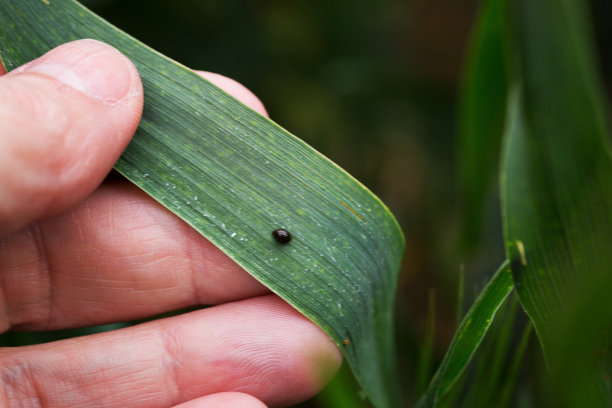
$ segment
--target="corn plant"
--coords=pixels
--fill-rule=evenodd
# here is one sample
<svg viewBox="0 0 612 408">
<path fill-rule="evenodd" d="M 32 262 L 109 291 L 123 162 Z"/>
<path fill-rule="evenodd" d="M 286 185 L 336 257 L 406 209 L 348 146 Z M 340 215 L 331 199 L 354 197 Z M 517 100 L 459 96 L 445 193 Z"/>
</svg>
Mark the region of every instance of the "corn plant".
<svg viewBox="0 0 612 408">
<path fill-rule="evenodd" d="M 514 286 L 521 305 L 535 328 L 547 367 L 542 379 L 541 406 L 607 406 L 611 404 L 607 330 L 610 322 L 610 261 L 607 255 L 610 244 L 612 199 L 609 183 L 612 168 L 608 149 L 609 137 L 602 87 L 596 68 L 587 8 L 584 2 L 569 0 L 556 1 L 490 0 L 483 3 L 479 22 L 474 34 L 464 89 L 461 134 L 462 169 L 467 239 L 476 239 L 483 198 L 491 184 L 490 175 L 498 172 L 505 245 L 508 265 L 502 267 L 508 275 L 507 290 Z M 468 336 L 469 327 L 480 326 L 482 335 L 490 325 L 489 317 L 478 324 L 468 313 L 419 406 L 434 407 L 448 391 L 457 371 L 449 369 L 455 360 L 468 361 L 467 352 L 459 350 L 456 345 L 475 341 Z M 507 406 L 507 391 L 502 383 L 495 388 L 503 398 L 465 406 Z M 472 308 L 473 313 L 482 303 L 482 298 L 496 294 L 491 285 L 499 279 L 499 271 Z M 485 308 L 490 312 L 505 300 L 500 295 Z M 529 330 L 528 326 L 518 348 L 521 356 Z M 492 389 L 478 389 L 471 393 L 490 393 Z"/>
</svg>

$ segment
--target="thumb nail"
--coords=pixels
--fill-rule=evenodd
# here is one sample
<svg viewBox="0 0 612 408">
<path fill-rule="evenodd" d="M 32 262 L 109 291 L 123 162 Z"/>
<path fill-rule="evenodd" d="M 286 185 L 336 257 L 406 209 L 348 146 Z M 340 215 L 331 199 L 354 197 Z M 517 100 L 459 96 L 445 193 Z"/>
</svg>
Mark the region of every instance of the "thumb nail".
<svg viewBox="0 0 612 408">
<path fill-rule="evenodd" d="M 37 73 L 52 77 L 66 85 L 94 98 L 102 100 L 106 104 L 112 105 L 122 99 L 130 93 L 138 74 L 129 59 L 110 46 L 94 40 L 79 40 L 59 46 L 37 59 L 15 70 L 9 74 L 15 74 L 23 72 Z"/>
</svg>

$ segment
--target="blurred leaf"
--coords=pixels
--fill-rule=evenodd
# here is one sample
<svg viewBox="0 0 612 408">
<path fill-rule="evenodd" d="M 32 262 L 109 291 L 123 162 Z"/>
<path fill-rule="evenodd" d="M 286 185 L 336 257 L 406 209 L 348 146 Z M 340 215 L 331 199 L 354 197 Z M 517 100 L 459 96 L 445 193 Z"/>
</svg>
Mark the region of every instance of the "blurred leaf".
<svg viewBox="0 0 612 408">
<path fill-rule="evenodd" d="M 503 263 L 480 294 L 462 321 L 437 372 L 434 376 L 427 391 L 418 403 L 418 408 L 435 407 L 439 398 L 449 391 L 458 379 L 475 353 L 492 323 L 495 315 L 513 289 L 513 285 L 507 261 Z"/>
<path fill-rule="evenodd" d="M 505 365 L 509 355 L 511 340 L 519 304 L 516 296 L 512 296 L 510 299 L 500 311 L 497 318 L 489 332 L 487 344 L 483 347 L 479 357 L 474 379 L 470 384 L 470 393 L 473 398 L 472 402 L 462 404 L 467 407 L 483 407 L 495 405 L 498 408 L 497 403 L 498 394 L 505 379 L 503 377 Z"/>
<path fill-rule="evenodd" d="M 145 101 L 143 117 L 136 135 L 116 165 L 117 170 L 196 229 L 255 277 L 319 325 L 340 347 L 365 392 L 379 408 L 395 405 L 397 396 L 392 323 L 393 298 L 404 245 L 402 233 L 386 207 L 363 186 L 333 163 L 274 123 L 254 112 L 186 68 L 153 51 L 91 13 L 72 0 L 0 0 L 0 61 L 8 71 L 65 42 L 81 38 L 93 38 L 115 46 L 135 63 L 143 80 Z M 286 246 L 276 242 L 270 232 L 281 227 L 289 230 L 294 238 Z"/>
<path fill-rule="evenodd" d="M 524 334 L 520 339 L 515 339 L 514 332 L 518 329 L 517 320 L 525 326 L 525 317 L 519 309 L 518 297 L 511 294 L 511 296 L 500 309 L 483 343 L 479 348 L 477 356 L 470 370 L 466 370 L 461 378 L 467 385 L 459 388 L 459 382 L 448 395 L 441 401 L 440 406 L 456 408 L 461 407 L 471 408 L 476 407 L 491 407 L 502 408 L 508 406 L 512 392 L 516 391 L 517 385 L 516 375 L 522 364 L 529 336 Z M 526 326 L 531 327 L 527 320 Z"/>
<path fill-rule="evenodd" d="M 458 328 L 463 318 L 464 301 L 465 291 L 465 273 L 462 265 L 459 275 L 457 286 L 457 300 L 456 305 L 457 303 L 456 316 L 456 325 L 455 329 Z"/>
<path fill-rule="evenodd" d="M 533 326 L 529 320 L 526 324 L 516 349 L 511 357 L 511 364 L 506 370 L 506 379 L 502 386 L 501 393 L 497 393 L 495 397 L 496 399 L 497 408 L 503 408 L 510 405 L 512 394 L 516 389 L 519 370 L 523 362 L 524 357 L 526 353 L 533 329 Z"/>
<path fill-rule="evenodd" d="M 435 289 L 431 288 L 428 295 L 428 300 L 427 323 L 425 336 L 419 350 L 419 354 L 415 377 L 415 384 L 414 391 L 416 395 L 420 395 L 426 392 L 431 377 L 433 364 L 434 364 L 433 350 L 435 337 L 436 315 L 436 294 Z"/>
<path fill-rule="evenodd" d="M 506 84 L 508 75 L 504 53 L 506 49 L 505 27 L 506 17 L 505 8 L 506 0 L 484 0 L 470 42 L 461 94 L 459 121 L 459 164 L 460 186 L 463 223 L 461 242 L 469 250 L 477 244 L 481 229 L 486 198 L 492 189 L 499 166 L 499 155 L 504 122 L 507 88 Z"/>
<path fill-rule="evenodd" d="M 553 372 L 564 357 L 561 352 L 571 343 L 580 351 L 594 340 L 579 333 L 571 338 L 562 336 L 579 319 L 584 326 L 593 325 L 601 330 L 608 323 L 610 302 L 601 302 L 602 297 L 592 296 L 604 287 L 608 293 L 612 290 L 609 274 L 612 263 L 612 170 L 607 143 L 608 134 L 601 88 L 595 67 L 585 2 L 576 0 L 521 0 L 513 3 L 513 28 L 517 35 L 517 53 L 522 81 L 512 93 L 508 116 L 502 177 L 502 195 L 507 252 L 521 304 L 531 319 Z M 604 319 L 600 323 L 597 314 L 576 316 L 585 301 L 599 302 L 596 308 Z M 592 382 L 585 388 L 593 388 Z"/>
</svg>

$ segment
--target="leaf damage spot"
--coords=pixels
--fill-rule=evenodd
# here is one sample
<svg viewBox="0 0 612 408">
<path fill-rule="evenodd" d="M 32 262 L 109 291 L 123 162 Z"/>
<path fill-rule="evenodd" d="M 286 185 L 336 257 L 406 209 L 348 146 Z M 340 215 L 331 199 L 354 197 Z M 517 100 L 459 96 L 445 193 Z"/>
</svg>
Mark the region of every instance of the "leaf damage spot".
<svg viewBox="0 0 612 408">
<path fill-rule="evenodd" d="M 366 223 L 367 221 L 354 210 L 350 207 L 343 201 L 341 201 L 341 204 L 346 208 L 354 215 L 358 218 L 363 222 Z"/>
<path fill-rule="evenodd" d="M 343 341 L 343 345 L 345 346 L 349 346 L 351 343 L 350 339 L 346 338 Z"/>
<path fill-rule="evenodd" d="M 50 1 L 48 0 L 42 0 L 43 3 L 47 5 L 50 5 Z"/>
</svg>

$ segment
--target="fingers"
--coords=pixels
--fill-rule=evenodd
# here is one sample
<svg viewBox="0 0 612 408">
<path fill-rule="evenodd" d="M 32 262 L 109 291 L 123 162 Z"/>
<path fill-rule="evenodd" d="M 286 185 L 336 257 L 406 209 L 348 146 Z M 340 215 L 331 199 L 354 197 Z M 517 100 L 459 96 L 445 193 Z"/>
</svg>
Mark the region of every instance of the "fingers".
<svg viewBox="0 0 612 408">
<path fill-rule="evenodd" d="M 320 390 L 341 364 L 341 354 L 331 340 L 313 324 L 275 296 L 269 295 L 223 305 L 126 329 L 19 349 L 0 351 L 0 380 L 4 380 L 4 392 L 0 392 L 0 406 L 20 406 L 20 400 L 29 400 L 50 407 L 88 406 L 123 407 L 167 407 L 207 395 L 230 391 L 246 393 L 272 406 L 290 405 L 310 397 Z"/>
<path fill-rule="evenodd" d="M 7 74 L 0 77 L 0 201 L 0 233 L 15 230 L 38 218 L 56 214 L 79 202 L 101 182 L 129 141 L 138 124 L 142 108 L 142 87 L 137 71 L 129 60 L 111 47 L 93 40 L 81 40 L 62 45 L 39 58 Z"/>
<path fill-rule="evenodd" d="M 232 79 L 215 73 L 204 71 L 195 71 L 200 75 L 207 80 L 226 92 L 239 100 L 243 103 L 264 116 L 269 116 L 262 102 L 248 89 L 243 85 Z"/>
<path fill-rule="evenodd" d="M 195 399 L 176 406 L 173 408 L 224 408 L 228 407 L 235 408 L 266 408 L 266 405 L 262 402 L 254 397 L 247 394 L 236 392 L 222 392 Z"/>
<path fill-rule="evenodd" d="M 12 327 L 24 330 L 40 330 L 82 326 L 137 319 L 193 305 L 218 303 L 241 299 L 267 293 L 268 289 L 258 282 L 201 235 L 134 186 L 127 183 L 112 183 L 101 187 L 80 205 L 65 214 L 39 223 L 6 237 L 0 237 L 0 331 Z"/>
<path fill-rule="evenodd" d="M 135 187 L 116 184 L 96 192 L 80 206 L 55 218 L 34 224 L 27 228 L 0 239 L 0 307 L 0 332 L 10 328 L 41 330 L 85 326 L 140 318 L 199 304 L 214 304 L 265 294 L 269 290 L 259 283 L 214 246 Z M 232 80 L 217 74 L 201 72 L 202 76 L 261 113 L 266 114 L 262 104 L 248 89 Z M 87 46 L 102 46 L 96 43 Z"/>
<path fill-rule="evenodd" d="M 115 183 L 103 186 L 81 204 L 62 215 L 40 222 L 0 239 L 0 307 L 0 332 L 12 328 L 24 330 L 40 330 L 76 327 L 137 319 L 185 307 L 203 304 L 216 304 L 261 295 L 269 291 L 207 240 L 141 191 L 130 184 Z M 265 115 L 261 102 L 247 89 L 233 80 L 212 73 L 200 73 L 207 79 Z"/>
</svg>

